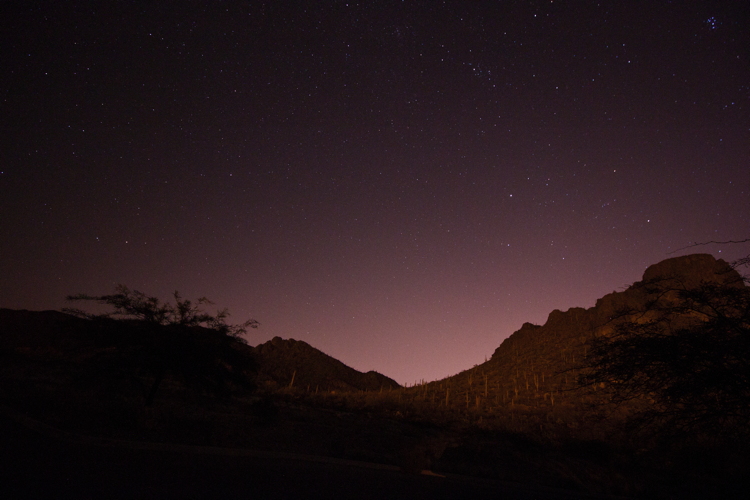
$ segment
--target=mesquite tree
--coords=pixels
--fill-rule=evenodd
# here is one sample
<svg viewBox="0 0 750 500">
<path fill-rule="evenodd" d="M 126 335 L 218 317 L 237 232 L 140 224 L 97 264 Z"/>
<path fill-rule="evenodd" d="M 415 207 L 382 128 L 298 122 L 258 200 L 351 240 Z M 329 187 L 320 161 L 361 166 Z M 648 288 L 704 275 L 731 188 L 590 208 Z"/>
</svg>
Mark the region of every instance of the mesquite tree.
<svg viewBox="0 0 750 500">
<path fill-rule="evenodd" d="M 745 279 L 735 269 L 716 279 L 688 286 L 679 279 L 666 277 L 640 283 L 646 298 L 642 306 L 623 310 L 612 320 L 604 334 L 594 337 L 589 346 L 579 383 L 584 386 L 598 386 L 608 393 L 607 405 L 629 404 L 635 409 L 631 421 L 639 427 L 657 429 L 662 432 L 692 433 L 697 436 L 727 437 L 746 436 L 750 425 L 750 290 Z"/>
<path fill-rule="evenodd" d="M 187 385 L 204 388 L 216 393 L 226 392 L 231 385 L 252 389 L 256 363 L 242 336 L 250 328 L 257 328 L 259 323 L 252 319 L 238 325 L 227 324 L 228 313 L 225 308 L 212 315 L 202 310 L 212 302 L 202 297 L 194 302 L 181 297 L 178 291 L 174 293 L 175 304 L 161 302 L 156 298 L 118 284 L 115 294 L 95 296 L 81 294 L 67 297 L 72 301 L 93 301 L 115 308 L 110 313 L 94 314 L 77 309 L 65 309 L 65 311 L 94 321 L 103 333 L 115 346 L 115 354 L 109 359 L 110 364 L 125 372 L 134 380 L 146 380 L 145 402 L 148 407 L 152 405 L 158 389 L 166 376 L 173 376 Z"/>
</svg>

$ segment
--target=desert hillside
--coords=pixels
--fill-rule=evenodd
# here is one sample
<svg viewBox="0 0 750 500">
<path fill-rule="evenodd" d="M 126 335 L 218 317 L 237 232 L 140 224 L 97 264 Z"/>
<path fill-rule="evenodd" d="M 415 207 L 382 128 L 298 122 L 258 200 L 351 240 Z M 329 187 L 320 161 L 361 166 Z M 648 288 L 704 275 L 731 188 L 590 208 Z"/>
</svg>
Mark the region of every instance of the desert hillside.
<svg viewBox="0 0 750 500">
<path fill-rule="evenodd" d="M 302 341 L 276 337 L 271 340 L 255 347 L 254 351 L 260 367 L 260 379 L 277 387 L 303 388 L 308 391 L 374 391 L 395 389 L 400 387 L 396 381 L 374 371 L 363 373 L 347 366 L 343 363 Z"/>
<path fill-rule="evenodd" d="M 597 397 L 595 391 L 577 391 L 578 368 L 587 355 L 588 345 L 592 338 L 607 334 L 624 311 L 643 309 L 650 297 L 642 284 L 662 280 L 671 280 L 686 288 L 709 282 L 742 282 L 741 276 L 724 261 L 707 254 L 695 254 L 669 259 L 648 267 L 640 280 L 621 292 L 615 291 L 600 298 L 592 308 L 572 308 L 566 311 L 552 310 L 543 326 L 527 323 L 499 345 L 489 360 L 446 379 L 427 383 L 408 389 L 417 399 L 437 405 L 481 411 L 488 414 L 505 409 L 551 412 L 559 416 L 569 411 L 588 411 L 588 404 Z"/>
<path fill-rule="evenodd" d="M 288 460 L 353 461 L 369 469 L 485 478 L 490 491 L 504 491 L 511 482 L 557 489 L 534 493 L 537 498 L 567 498 L 587 494 L 663 498 L 744 498 L 743 472 L 750 460 L 746 444 L 681 433 L 641 435 L 630 432 L 626 424 L 635 407 L 624 405 L 611 412 L 611 397 L 602 385 L 580 385 L 592 344 L 610 337 L 621 322 L 651 314 L 656 300 L 680 302 L 674 291 L 704 287 L 738 299 L 730 314 L 747 318 L 747 289 L 741 276 L 728 264 L 709 255 L 699 254 L 669 259 L 647 268 L 640 282 L 600 298 L 593 307 L 552 311 L 543 326 L 527 323 L 500 344 L 489 360 L 445 379 L 404 387 L 378 372 L 361 373 L 300 340 L 276 338 L 254 347 L 205 327 L 146 329 L 137 321 L 91 320 L 55 311 L 0 310 L 0 410 L 9 430 L 0 436 L 11 456 L 27 457 L 7 464 L 16 478 L 42 469 L 36 452 L 27 452 L 54 445 L 58 457 L 78 453 L 100 457 L 100 449 L 172 450 L 176 446 L 192 446 L 190 453 L 271 454 L 281 475 Z M 747 407 L 747 387 L 733 383 L 741 409 Z M 741 337 L 734 357 L 744 367 L 747 341 Z M 72 468 L 58 482 L 90 480 Z M 667 285 L 671 291 L 655 298 L 653 284 Z M 20 486 L 11 493 L 23 492 L 29 485 L 15 480 Z"/>
</svg>

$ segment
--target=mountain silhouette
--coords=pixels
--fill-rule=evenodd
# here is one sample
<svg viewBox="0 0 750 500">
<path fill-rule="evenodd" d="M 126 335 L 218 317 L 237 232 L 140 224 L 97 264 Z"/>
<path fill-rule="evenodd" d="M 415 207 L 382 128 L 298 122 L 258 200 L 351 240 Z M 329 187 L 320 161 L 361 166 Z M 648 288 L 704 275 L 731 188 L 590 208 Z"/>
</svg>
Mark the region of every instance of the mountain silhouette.
<svg viewBox="0 0 750 500">
<path fill-rule="evenodd" d="M 92 366 L 105 365 L 116 348 L 116 342 L 89 320 L 56 311 L 35 311 L 6 309 L 0 308 L 0 353 L 11 365 L 35 367 L 37 377 L 41 377 L 53 368 L 70 376 L 79 377 L 82 372 L 90 371 Z M 286 340 L 276 337 L 270 341 L 253 347 L 241 344 L 236 346 L 241 355 L 255 358 L 258 363 L 258 381 L 276 387 L 303 387 L 312 391 L 370 391 L 400 388 L 399 383 L 373 370 L 363 374 L 304 342 L 291 339 Z M 198 329 L 210 335 L 210 330 Z"/>
<path fill-rule="evenodd" d="M 576 388 L 576 368 L 587 354 L 587 342 L 595 335 L 607 330 L 608 324 L 621 310 L 642 308 L 647 298 L 641 283 L 661 278 L 676 280 L 687 288 L 708 281 L 741 281 L 739 274 L 724 261 L 707 254 L 694 254 L 665 260 L 647 268 L 642 279 L 621 292 L 613 292 L 597 300 L 596 305 L 588 309 L 575 307 L 566 311 L 552 310 L 543 326 L 527 323 L 502 342 L 488 361 L 450 377 L 420 386 L 425 398 L 445 402 L 450 406 L 488 409 L 510 406 L 518 409 L 550 407 L 580 403 Z M 80 372 L 85 366 L 105 361 L 113 347 L 89 321 L 61 312 L 0 309 L 0 353 L 11 363 L 33 363 L 40 377 L 52 368 L 71 374 Z M 373 370 L 363 374 L 302 341 L 276 338 L 255 347 L 242 346 L 242 352 L 257 359 L 259 383 L 278 388 L 292 387 L 310 392 L 323 391 L 375 391 L 399 389 L 399 383 Z"/>
<path fill-rule="evenodd" d="M 376 391 L 400 388 L 396 381 L 372 370 L 364 373 L 358 371 L 302 341 L 291 339 L 284 340 L 277 336 L 271 340 L 255 347 L 254 352 L 259 363 L 261 380 L 280 386 L 303 388 L 309 392 L 322 391 Z"/>
</svg>

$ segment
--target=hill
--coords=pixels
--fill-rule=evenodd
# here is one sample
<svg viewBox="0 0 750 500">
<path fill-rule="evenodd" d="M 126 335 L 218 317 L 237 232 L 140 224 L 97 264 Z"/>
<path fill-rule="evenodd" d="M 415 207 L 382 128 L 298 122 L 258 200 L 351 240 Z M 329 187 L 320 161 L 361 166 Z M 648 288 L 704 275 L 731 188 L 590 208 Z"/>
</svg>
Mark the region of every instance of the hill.
<svg viewBox="0 0 750 500">
<path fill-rule="evenodd" d="M 60 376 L 71 377 L 92 369 L 92 365 L 102 365 L 118 348 L 114 340 L 89 320 L 56 311 L 35 311 L 0 309 L 0 354 L 7 356 L 6 361 L 15 360 L 25 366 L 24 373 L 33 365 L 36 379 L 43 378 L 46 372 L 54 368 Z M 289 386 L 304 387 L 312 391 L 377 391 L 383 389 L 395 389 L 401 387 L 394 380 L 374 371 L 363 373 L 356 370 L 302 341 L 276 338 L 254 347 L 239 344 L 235 346 L 242 356 L 253 358 L 257 365 L 259 381 L 270 389 Z M 6 363 L 6 369 L 10 369 L 13 363 Z M 211 334 L 207 329 L 205 335 Z"/>
<path fill-rule="evenodd" d="M 649 300 L 648 294 L 643 284 L 661 280 L 671 280 L 687 288 L 706 282 L 742 281 L 740 275 L 724 261 L 707 254 L 695 254 L 666 260 L 647 268 L 641 281 L 634 283 L 623 291 L 610 293 L 600 298 L 592 308 L 572 308 L 566 311 L 552 310 L 543 326 L 527 323 L 500 344 L 488 361 L 448 378 L 409 389 L 413 394 L 419 394 L 422 399 L 454 408 L 472 409 L 489 413 L 507 408 L 519 411 L 542 411 L 563 419 L 573 411 L 587 412 L 589 403 L 596 399 L 596 393 L 577 391 L 577 369 L 587 354 L 589 341 L 597 335 L 605 335 L 613 329 L 613 322 L 624 311 L 644 308 Z"/>
<path fill-rule="evenodd" d="M 260 367 L 259 374 L 261 381 L 282 387 L 302 387 L 309 391 L 374 391 L 396 389 L 401 387 L 396 381 L 372 370 L 364 373 L 358 371 L 302 341 L 291 339 L 285 340 L 275 336 L 272 340 L 254 347 L 254 351 Z"/>
</svg>

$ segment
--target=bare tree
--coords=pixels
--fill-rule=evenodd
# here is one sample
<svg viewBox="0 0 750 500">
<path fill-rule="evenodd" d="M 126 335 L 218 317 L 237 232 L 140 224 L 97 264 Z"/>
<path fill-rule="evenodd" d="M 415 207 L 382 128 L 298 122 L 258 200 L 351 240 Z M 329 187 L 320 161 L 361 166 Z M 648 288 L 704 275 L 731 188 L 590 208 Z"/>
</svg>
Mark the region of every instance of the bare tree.
<svg viewBox="0 0 750 500">
<path fill-rule="evenodd" d="M 116 346 L 116 364 L 126 367 L 134 378 L 150 380 L 145 396 L 146 405 L 151 406 L 162 381 L 169 375 L 181 379 L 184 383 L 209 389 L 213 392 L 225 392 L 229 383 L 251 389 L 256 365 L 247 348 L 241 348 L 246 343 L 242 336 L 250 328 L 257 328 L 259 323 L 252 319 L 238 325 L 227 324 L 229 314 L 225 308 L 212 315 L 202 310 L 204 306 L 212 304 L 207 298 L 201 298 L 194 302 L 182 298 L 178 292 L 174 293 L 175 304 L 162 302 L 157 298 L 118 284 L 115 294 L 96 296 L 81 294 L 67 297 L 71 301 L 93 301 L 113 307 L 114 311 L 95 315 L 78 309 L 64 309 L 64 311 L 96 322 L 103 334 L 109 336 Z"/>
<path fill-rule="evenodd" d="M 579 381 L 582 386 L 601 386 L 609 396 L 608 404 L 630 404 L 635 412 L 630 422 L 641 428 L 655 428 L 663 432 L 690 432 L 705 436 L 746 436 L 750 426 L 750 290 L 740 274 L 731 268 L 725 275 L 689 287 L 677 278 L 660 278 L 638 284 L 645 293 L 646 300 L 642 306 L 621 311 L 612 321 L 609 334 L 597 336 L 591 341 Z"/>
</svg>

